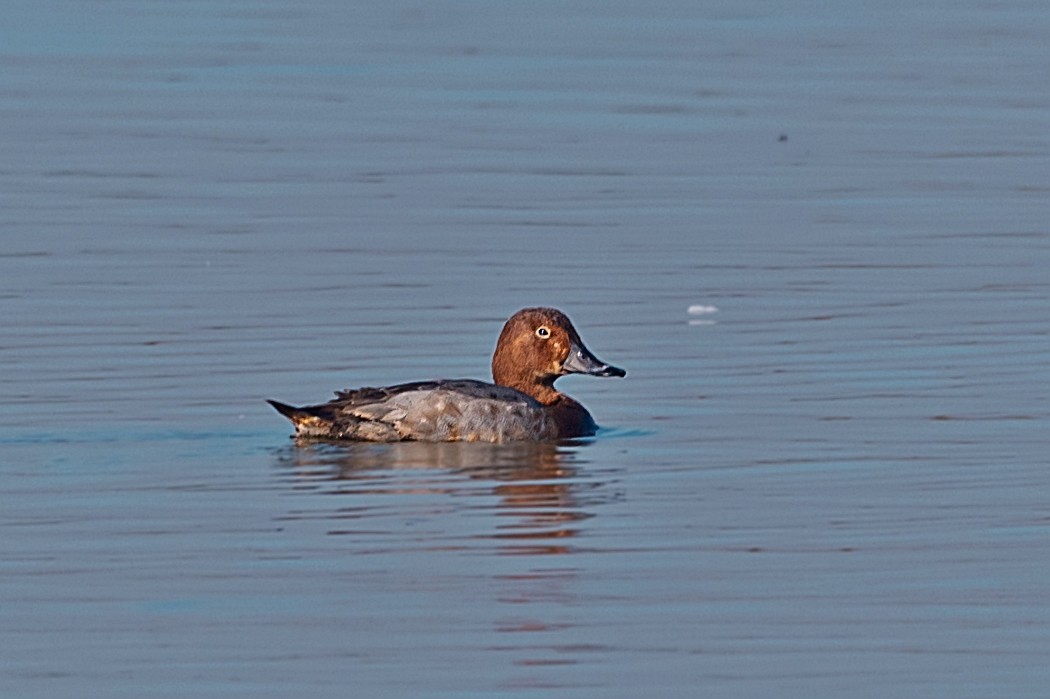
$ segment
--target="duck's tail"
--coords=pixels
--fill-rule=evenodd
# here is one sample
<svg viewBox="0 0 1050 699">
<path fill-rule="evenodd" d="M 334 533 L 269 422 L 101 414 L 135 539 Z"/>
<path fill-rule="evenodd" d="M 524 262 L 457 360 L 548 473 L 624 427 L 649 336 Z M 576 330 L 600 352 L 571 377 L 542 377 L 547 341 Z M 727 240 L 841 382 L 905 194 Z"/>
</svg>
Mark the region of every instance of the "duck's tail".
<svg viewBox="0 0 1050 699">
<path fill-rule="evenodd" d="M 273 400 L 267 399 L 266 403 L 268 403 L 281 414 L 295 422 L 305 416 L 305 413 L 296 407 Z"/>
<path fill-rule="evenodd" d="M 267 402 L 271 405 L 281 414 L 288 418 L 295 427 L 297 436 L 310 437 L 328 437 L 332 435 L 333 425 L 331 420 L 319 414 L 321 406 L 297 407 L 268 399 Z"/>
<path fill-rule="evenodd" d="M 386 422 L 365 418 L 339 411 L 337 401 L 328 404 L 311 406 L 297 407 L 267 399 L 269 404 L 293 423 L 296 431 L 295 438 L 329 440 L 375 441 L 385 442 L 396 441 L 403 439 L 394 426 Z"/>
</svg>

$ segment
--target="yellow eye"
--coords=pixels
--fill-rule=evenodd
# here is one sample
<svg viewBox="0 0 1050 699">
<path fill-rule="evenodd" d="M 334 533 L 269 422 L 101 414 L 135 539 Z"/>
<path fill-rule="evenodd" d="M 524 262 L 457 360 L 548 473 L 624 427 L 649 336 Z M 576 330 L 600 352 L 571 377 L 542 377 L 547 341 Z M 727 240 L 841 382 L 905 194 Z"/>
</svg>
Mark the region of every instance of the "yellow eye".
<svg viewBox="0 0 1050 699">
<path fill-rule="evenodd" d="M 538 337 L 545 339 L 550 336 L 550 332 L 549 328 L 545 326 L 540 326 L 542 327 L 537 328 L 535 332 Z"/>
</svg>

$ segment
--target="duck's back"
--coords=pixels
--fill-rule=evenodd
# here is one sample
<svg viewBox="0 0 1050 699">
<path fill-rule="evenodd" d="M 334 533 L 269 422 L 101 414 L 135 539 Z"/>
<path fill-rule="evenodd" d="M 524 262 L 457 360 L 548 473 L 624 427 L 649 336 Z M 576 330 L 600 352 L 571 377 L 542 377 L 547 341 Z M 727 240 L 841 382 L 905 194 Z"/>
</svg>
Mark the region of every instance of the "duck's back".
<svg viewBox="0 0 1050 699">
<path fill-rule="evenodd" d="M 484 441 L 493 442 L 555 439 L 558 435 L 557 425 L 547 409 L 531 397 L 511 388 L 475 380 L 461 379 L 409 383 L 379 388 L 365 388 L 338 392 L 336 399 L 326 404 L 297 408 L 270 401 L 276 408 L 296 424 L 297 436 L 330 439 L 386 442 L 408 440 L 437 442 L 454 441 Z"/>
</svg>

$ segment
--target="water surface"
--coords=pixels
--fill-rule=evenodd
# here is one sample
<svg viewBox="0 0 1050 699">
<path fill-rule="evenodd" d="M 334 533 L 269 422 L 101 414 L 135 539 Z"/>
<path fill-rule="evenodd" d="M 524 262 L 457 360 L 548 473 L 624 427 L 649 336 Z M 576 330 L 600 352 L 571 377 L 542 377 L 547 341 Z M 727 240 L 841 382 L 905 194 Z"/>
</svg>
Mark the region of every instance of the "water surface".
<svg viewBox="0 0 1050 699">
<path fill-rule="evenodd" d="M 1047 305 L 1050 86 L 1044 64 L 1050 21 L 1038 3 L 713 5 L 702 3 L 257 3 L 12 3 L 0 32 L 0 232 L 0 574 L 0 691 L 4 696 L 749 697 L 1043 697 L 1050 678 L 1048 403 L 1050 380 Z M 316 402 L 345 387 L 440 377 L 484 377 L 501 322 L 517 308 L 539 303 L 565 309 L 597 356 L 628 369 L 626 380 L 569 377 L 558 384 L 586 404 L 606 429 L 594 440 L 562 445 L 293 445 L 288 424 L 262 401 Z"/>
</svg>

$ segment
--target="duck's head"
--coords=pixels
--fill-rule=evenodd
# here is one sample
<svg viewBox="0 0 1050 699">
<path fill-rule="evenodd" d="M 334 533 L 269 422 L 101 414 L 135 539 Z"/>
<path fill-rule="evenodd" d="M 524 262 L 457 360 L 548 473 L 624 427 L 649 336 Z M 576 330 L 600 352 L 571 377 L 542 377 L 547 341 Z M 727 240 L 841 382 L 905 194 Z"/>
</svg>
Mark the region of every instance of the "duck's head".
<svg viewBox="0 0 1050 699">
<path fill-rule="evenodd" d="M 569 319 L 564 313 L 552 308 L 537 307 L 520 310 L 508 319 L 498 339 L 492 362 L 493 380 L 498 384 L 511 387 L 530 395 L 546 405 L 554 402 L 560 395 L 553 387 L 554 381 L 561 376 L 574 373 L 608 377 L 623 377 L 627 373 L 622 369 L 605 363 L 596 358 L 585 345 Z"/>
</svg>

